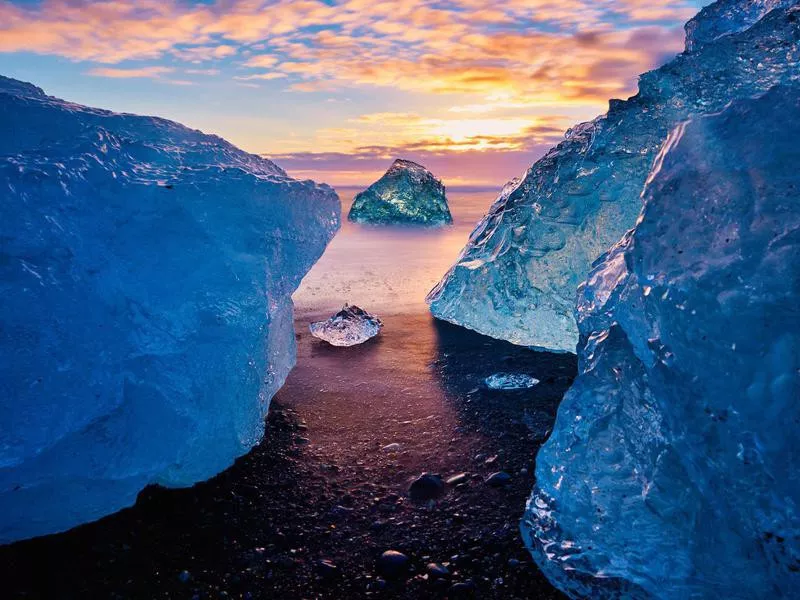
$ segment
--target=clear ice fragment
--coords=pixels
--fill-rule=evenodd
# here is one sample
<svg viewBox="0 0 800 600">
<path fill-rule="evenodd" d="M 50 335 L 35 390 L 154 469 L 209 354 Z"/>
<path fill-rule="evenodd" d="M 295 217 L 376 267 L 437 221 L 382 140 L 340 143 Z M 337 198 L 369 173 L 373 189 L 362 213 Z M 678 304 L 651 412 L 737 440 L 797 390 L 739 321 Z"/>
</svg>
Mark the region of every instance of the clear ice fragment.
<svg viewBox="0 0 800 600">
<path fill-rule="evenodd" d="M 489 389 L 496 390 L 510 390 L 531 388 L 541 382 L 537 379 L 527 374 L 515 373 L 497 373 L 490 376 L 485 379 L 485 384 Z"/>
<path fill-rule="evenodd" d="M 378 335 L 383 325 L 381 320 L 357 306 L 345 304 L 343 309 L 325 321 L 311 323 L 309 328 L 312 335 L 334 346 L 347 347 L 361 344 Z"/>
</svg>

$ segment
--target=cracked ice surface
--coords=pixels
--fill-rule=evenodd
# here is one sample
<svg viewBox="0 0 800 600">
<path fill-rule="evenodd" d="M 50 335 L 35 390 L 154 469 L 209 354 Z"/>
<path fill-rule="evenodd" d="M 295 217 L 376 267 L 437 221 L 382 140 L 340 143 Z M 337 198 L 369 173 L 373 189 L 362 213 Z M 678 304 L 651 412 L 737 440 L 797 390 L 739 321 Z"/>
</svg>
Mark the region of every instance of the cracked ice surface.
<svg viewBox="0 0 800 600">
<path fill-rule="evenodd" d="M 779 86 L 761 98 L 738 101 L 719 115 L 695 119 L 673 131 L 644 191 L 644 208 L 637 226 L 597 264 L 579 294 L 577 313 L 581 334 L 579 375 L 560 406 L 553 434 L 537 455 L 536 483 L 521 529 L 533 556 L 551 581 L 574 597 L 613 598 L 723 598 L 796 597 L 800 584 L 800 436 L 800 315 L 797 308 L 800 276 L 800 88 Z"/>
<path fill-rule="evenodd" d="M 793 3 L 768 0 L 743 2 L 723 0 L 702 11 L 687 27 L 689 50 L 664 66 L 641 77 L 638 94 L 627 101 L 611 100 L 608 114 L 570 129 L 565 140 L 531 167 L 521 180 L 508 184 L 482 221 L 478 224 L 457 261 L 427 298 L 434 316 L 513 343 L 574 353 L 579 334 L 573 315 L 576 288 L 587 276 L 593 261 L 618 240 L 633 225 L 641 207 L 640 193 L 654 158 L 672 127 L 692 115 L 717 112 L 733 99 L 762 93 L 777 83 L 797 79 L 800 74 L 798 43 L 800 28 L 797 10 L 786 7 Z"/>
<path fill-rule="evenodd" d="M 348 220 L 359 223 L 409 225 L 440 226 L 452 224 L 452 217 L 447 203 L 444 184 L 423 166 L 411 161 L 397 159 L 382 177 L 368 188 L 356 196 L 348 216 Z"/>
<path fill-rule="evenodd" d="M 268 404 L 295 361 L 291 294 L 338 229 L 340 208 L 336 194 L 327 186 L 293 180 L 272 162 L 240 150 L 225 141 L 164 119 L 107 112 L 48 97 L 37 87 L 0 76 L 0 235 L 3 241 L 0 265 L 0 424 L 0 543 L 62 530 L 131 505 L 142 488 L 151 483 L 183 487 L 217 474 L 260 440 Z"/>
</svg>

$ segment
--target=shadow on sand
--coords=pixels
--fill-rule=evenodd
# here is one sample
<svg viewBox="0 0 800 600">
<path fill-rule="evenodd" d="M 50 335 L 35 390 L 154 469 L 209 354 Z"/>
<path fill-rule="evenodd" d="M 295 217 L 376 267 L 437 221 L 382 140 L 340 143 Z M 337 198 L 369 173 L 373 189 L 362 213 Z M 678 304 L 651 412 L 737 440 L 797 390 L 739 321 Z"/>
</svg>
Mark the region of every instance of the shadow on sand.
<svg viewBox="0 0 800 600">
<path fill-rule="evenodd" d="M 573 354 L 562 354 L 536 351 L 482 335 L 444 321 L 434 320 L 433 326 L 437 336 L 436 372 L 447 398 L 455 405 L 464 424 L 491 437 L 501 438 L 519 435 L 521 424 L 525 429 L 525 437 L 541 442 L 549 435 L 558 406 L 577 373 L 577 357 Z M 532 389 L 514 390 L 489 390 L 483 381 L 490 375 L 503 372 L 528 374 L 541 381 Z"/>
</svg>

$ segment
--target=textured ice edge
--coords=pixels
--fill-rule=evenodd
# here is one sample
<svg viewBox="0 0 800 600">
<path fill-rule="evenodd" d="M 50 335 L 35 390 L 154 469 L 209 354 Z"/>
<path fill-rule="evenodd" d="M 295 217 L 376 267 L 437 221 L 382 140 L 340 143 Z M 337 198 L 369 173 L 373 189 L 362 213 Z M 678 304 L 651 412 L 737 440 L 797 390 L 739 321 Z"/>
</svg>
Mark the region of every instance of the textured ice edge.
<svg viewBox="0 0 800 600">
<path fill-rule="evenodd" d="M 790 9 L 795 0 L 721 0 L 702 10 L 686 27 L 688 50 L 662 67 L 641 76 L 637 95 L 625 101 L 611 100 L 607 114 L 568 130 L 565 140 L 532 165 L 521 179 L 510 182 L 472 233 L 458 260 L 426 298 L 433 316 L 512 343 L 556 351 L 575 352 L 578 333 L 573 314 L 575 292 L 596 259 L 632 227 L 641 208 L 640 193 L 654 158 L 670 130 L 678 123 L 694 115 L 720 111 L 729 101 L 763 92 L 778 83 L 798 78 L 797 15 Z"/>
<path fill-rule="evenodd" d="M 537 455 L 536 484 L 520 529 L 537 563 L 552 582 L 573 597 L 612 598 L 724 598 L 795 597 L 800 586 L 800 437 L 800 318 L 796 305 L 800 283 L 800 88 L 779 86 L 761 98 L 738 101 L 718 115 L 695 119 L 673 131 L 643 191 L 644 207 L 636 227 L 600 260 L 580 291 L 577 312 L 582 341 L 578 377 L 562 402 L 552 435 Z"/>
<path fill-rule="evenodd" d="M 3 240 L 0 278 L 0 543 L 63 530 L 131 505 L 145 485 L 187 486 L 220 472 L 261 439 L 270 398 L 283 383 L 295 360 L 291 294 L 340 226 L 340 203 L 331 187 L 293 180 L 272 162 L 240 150 L 223 140 L 166 120 L 93 109 L 50 97 L 35 86 L 0 76 L 0 236 Z"/>
<path fill-rule="evenodd" d="M 423 166 L 408 160 L 397 159 L 380 179 L 355 196 L 348 217 L 349 221 L 366 224 L 439 227 L 453 223 L 446 197 L 446 189 L 442 182 Z"/>
</svg>

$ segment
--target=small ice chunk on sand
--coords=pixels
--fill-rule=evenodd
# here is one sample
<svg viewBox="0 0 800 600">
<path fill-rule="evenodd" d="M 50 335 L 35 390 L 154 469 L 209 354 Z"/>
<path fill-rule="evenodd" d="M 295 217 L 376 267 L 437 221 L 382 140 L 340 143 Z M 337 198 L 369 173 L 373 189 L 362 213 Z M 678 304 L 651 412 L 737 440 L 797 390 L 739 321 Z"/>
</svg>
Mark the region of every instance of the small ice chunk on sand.
<svg viewBox="0 0 800 600">
<path fill-rule="evenodd" d="M 496 373 L 486 378 L 485 383 L 488 388 L 494 390 L 505 390 L 524 389 L 531 388 L 540 383 L 538 379 L 528 375 L 519 373 Z"/>
<path fill-rule="evenodd" d="M 335 346 L 346 347 L 361 344 L 378 335 L 383 325 L 379 318 L 354 305 L 345 304 L 343 309 L 325 321 L 311 323 L 309 328 L 312 335 Z"/>
</svg>

